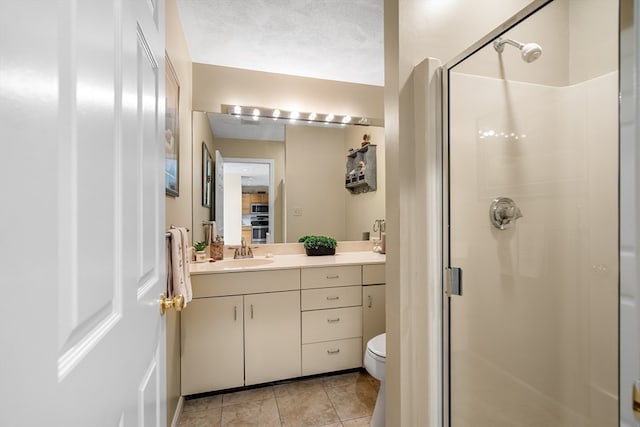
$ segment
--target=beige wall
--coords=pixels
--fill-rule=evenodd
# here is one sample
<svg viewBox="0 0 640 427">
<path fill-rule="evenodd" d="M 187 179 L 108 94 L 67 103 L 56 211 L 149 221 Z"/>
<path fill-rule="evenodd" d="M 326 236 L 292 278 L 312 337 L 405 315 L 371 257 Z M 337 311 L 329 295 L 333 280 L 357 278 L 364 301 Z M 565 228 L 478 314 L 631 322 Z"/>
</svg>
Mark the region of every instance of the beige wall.
<svg viewBox="0 0 640 427">
<path fill-rule="evenodd" d="M 171 225 L 190 227 L 191 221 L 191 199 L 192 195 L 191 164 L 191 144 L 192 76 L 192 64 L 177 11 L 176 0 L 166 0 L 166 50 L 176 72 L 180 86 L 179 137 L 179 197 L 166 197 L 166 222 L 167 228 Z"/>
<path fill-rule="evenodd" d="M 618 68 L 618 8 L 617 3 L 605 0 L 570 0 L 570 38 L 569 42 L 570 78 L 570 83 L 575 84 L 604 74 Z"/>
<path fill-rule="evenodd" d="M 172 62 L 180 84 L 179 126 L 179 197 L 166 197 L 166 228 L 172 225 L 189 227 L 191 223 L 191 138 L 191 124 L 192 64 L 182 27 L 180 22 L 175 0 L 166 0 L 166 51 Z M 166 358 L 167 380 L 167 423 L 171 424 L 180 396 L 180 317 L 175 311 L 169 310 L 166 316 Z"/>
<path fill-rule="evenodd" d="M 564 86 L 578 83 L 611 71 L 617 60 L 617 50 L 611 47 L 617 45 L 617 7 L 604 0 L 564 0 L 550 3 L 529 19 L 507 32 L 504 36 L 524 43 L 531 42 L 537 43 L 542 47 L 543 55 L 531 64 L 518 59 L 521 53 L 515 48 L 506 45 L 503 54 L 498 54 L 491 44 L 474 54 L 474 61 L 466 61 L 455 69 L 459 72 L 520 81 L 555 86 Z"/>
<path fill-rule="evenodd" d="M 274 201 L 274 242 L 282 242 L 283 228 L 284 185 L 285 173 L 285 143 L 280 141 L 263 141 L 231 139 L 216 138 L 214 141 L 214 150 L 219 150 L 223 158 L 241 158 L 270 159 L 274 159 L 274 184 L 275 188 Z M 204 114 L 198 112 L 193 114 Z"/>
<path fill-rule="evenodd" d="M 202 145 L 204 142 L 214 162 L 215 162 L 215 150 L 214 137 L 206 113 L 195 111 L 192 113 L 193 133 L 192 155 L 193 167 L 192 173 L 193 203 L 192 210 L 193 214 L 192 223 L 192 238 L 193 242 L 200 241 L 204 241 L 204 232 L 203 221 L 210 221 L 210 214 L 211 208 L 203 207 L 202 202 Z M 214 205 L 214 201 L 212 196 L 212 208 Z"/>
<path fill-rule="evenodd" d="M 346 166 L 345 131 L 341 128 L 329 128 L 310 126 L 286 126 L 286 190 L 287 242 L 297 242 L 300 237 L 306 235 L 326 235 L 339 240 L 346 240 L 346 204 L 344 182 L 344 177 Z M 302 215 L 293 214 L 293 209 L 301 209 Z"/>
<path fill-rule="evenodd" d="M 504 50 L 500 55 L 491 44 L 474 54 L 474 61 L 466 61 L 455 68 L 458 72 L 512 80 L 555 86 L 566 86 L 570 80 L 570 55 L 568 55 L 570 43 L 570 28 L 568 24 L 570 15 L 570 5 L 568 0 L 553 1 L 529 19 L 506 32 L 503 37 L 512 39 L 523 43 L 534 42 L 542 47 L 542 56 L 530 64 L 522 60 L 520 52 L 517 48 L 505 45 Z"/>
<path fill-rule="evenodd" d="M 193 63 L 194 95 L 193 110 L 221 112 L 221 104 L 254 106 L 279 108 L 284 110 L 339 114 L 347 114 L 379 119 L 383 118 L 383 87 L 300 77 L 223 67 Z"/>
<path fill-rule="evenodd" d="M 386 212 L 388 241 L 387 247 L 387 425 L 402 426 L 438 426 L 439 393 L 428 385 L 440 374 L 436 363 L 425 367 L 431 353 L 439 349 L 430 347 L 425 332 L 430 326 L 424 324 L 421 313 L 437 309 L 437 305 L 428 305 L 428 300 L 422 299 L 416 303 L 414 296 L 424 283 L 414 275 L 407 275 L 402 272 L 421 270 L 421 266 L 411 262 L 413 254 L 422 250 L 422 242 L 413 240 L 411 232 L 425 219 L 419 213 L 413 214 L 407 210 L 417 195 L 415 188 L 418 165 L 413 166 L 416 155 L 414 109 L 414 88 L 411 69 L 427 57 L 439 58 L 446 63 L 528 4 L 528 0 L 501 0 L 444 2 L 435 0 L 385 0 L 385 116 L 387 169 L 399 172 L 387 174 Z M 597 14 L 589 12 L 584 22 L 598 21 Z M 566 35 L 556 42 L 569 44 Z M 618 51 L 614 46 L 608 46 L 612 53 Z M 583 3 L 596 3 L 576 1 L 571 6 Z M 437 271 L 428 271 L 429 276 L 437 274 Z M 570 75 L 571 81 L 580 78 Z M 612 2 L 598 1 L 598 5 Z M 431 322 L 438 322 L 438 318 L 431 318 Z M 578 55 L 572 55 L 572 60 L 576 60 Z M 550 78 L 555 78 L 555 74 L 549 74 Z M 588 46 L 586 39 L 582 46 Z"/>
<path fill-rule="evenodd" d="M 354 126 L 345 129 L 345 147 L 343 154 L 348 152 L 348 148 L 360 148 L 364 133 L 371 135 L 371 144 L 376 144 L 377 190 L 358 194 L 352 194 L 344 188 L 343 192 L 346 198 L 346 240 L 360 240 L 363 232 L 370 232 L 371 239 L 379 237 L 379 233 L 372 230 L 375 219 L 385 219 L 385 155 L 384 128 L 376 127 L 364 127 Z"/>
</svg>

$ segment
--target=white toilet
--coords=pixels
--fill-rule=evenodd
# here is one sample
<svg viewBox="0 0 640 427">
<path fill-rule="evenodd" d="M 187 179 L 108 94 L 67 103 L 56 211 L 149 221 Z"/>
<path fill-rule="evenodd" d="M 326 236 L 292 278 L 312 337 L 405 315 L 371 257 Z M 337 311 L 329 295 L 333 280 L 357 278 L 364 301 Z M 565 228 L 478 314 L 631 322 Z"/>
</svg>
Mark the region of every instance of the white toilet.
<svg viewBox="0 0 640 427">
<path fill-rule="evenodd" d="M 385 390 L 386 334 L 381 334 L 368 341 L 366 353 L 364 359 L 364 365 L 369 374 L 380 381 L 380 386 L 371 422 L 371 427 L 384 427 L 385 423 Z"/>
</svg>

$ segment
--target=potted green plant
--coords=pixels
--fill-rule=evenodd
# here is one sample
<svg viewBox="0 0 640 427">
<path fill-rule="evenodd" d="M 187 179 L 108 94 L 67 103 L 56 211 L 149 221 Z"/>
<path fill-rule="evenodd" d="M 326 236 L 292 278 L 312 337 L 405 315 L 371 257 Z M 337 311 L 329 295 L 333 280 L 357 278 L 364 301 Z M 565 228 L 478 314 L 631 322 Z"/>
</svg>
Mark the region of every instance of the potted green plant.
<svg viewBox="0 0 640 427">
<path fill-rule="evenodd" d="M 304 236 L 299 239 L 299 243 L 303 243 L 307 256 L 335 255 L 335 250 L 337 246 L 337 241 L 331 237 L 323 236 L 317 236 L 311 235 L 309 236 Z"/>
<path fill-rule="evenodd" d="M 194 242 L 193 246 L 195 253 L 195 261 L 198 262 L 205 262 L 207 258 L 206 255 L 205 249 L 207 248 L 207 244 L 203 241 L 199 241 L 201 242 Z"/>
</svg>

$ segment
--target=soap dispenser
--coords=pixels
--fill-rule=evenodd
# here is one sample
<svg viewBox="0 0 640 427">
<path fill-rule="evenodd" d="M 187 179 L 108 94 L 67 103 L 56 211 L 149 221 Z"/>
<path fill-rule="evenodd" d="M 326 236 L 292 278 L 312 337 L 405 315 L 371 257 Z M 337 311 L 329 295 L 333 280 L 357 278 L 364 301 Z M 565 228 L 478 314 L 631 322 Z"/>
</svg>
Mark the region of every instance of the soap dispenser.
<svg viewBox="0 0 640 427">
<path fill-rule="evenodd" d="M 386 248 L 385 245 L 385 235 L 386 237 L 385 230 L 386 228 L 384 219 L 378 219 L 374 221 L 373 228 L 374 232 L 379 232 L 379 238 L 375 239 L 375 243 L 373 249 L 374 252 L 381 253 L 385 253 Z"/>
</svg>

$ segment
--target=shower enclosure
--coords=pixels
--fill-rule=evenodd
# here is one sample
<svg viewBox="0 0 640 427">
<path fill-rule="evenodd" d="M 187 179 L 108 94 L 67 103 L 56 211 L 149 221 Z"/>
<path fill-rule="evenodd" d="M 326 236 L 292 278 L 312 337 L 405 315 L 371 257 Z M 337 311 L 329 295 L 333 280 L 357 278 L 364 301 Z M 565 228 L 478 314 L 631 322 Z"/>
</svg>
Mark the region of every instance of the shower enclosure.
<svg viewBox="0 0 640 427">
<path fill-rule="evenodd" d="M 557 0 L 536 2 L 444 67 L 445 166 L 448 170 L 445 207 L 445 261 L 450 284 L 444 307 L 448 355 L 446 368 L 448 404 L 445 410 L 446 425 L 454 427 L 575 427 L 618 426 L 618 191 L 618 2 L 605 1 Z"/>
</svg>

